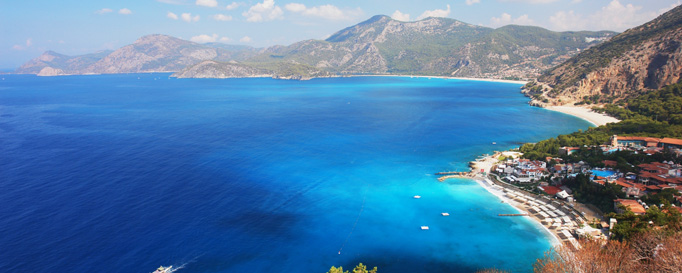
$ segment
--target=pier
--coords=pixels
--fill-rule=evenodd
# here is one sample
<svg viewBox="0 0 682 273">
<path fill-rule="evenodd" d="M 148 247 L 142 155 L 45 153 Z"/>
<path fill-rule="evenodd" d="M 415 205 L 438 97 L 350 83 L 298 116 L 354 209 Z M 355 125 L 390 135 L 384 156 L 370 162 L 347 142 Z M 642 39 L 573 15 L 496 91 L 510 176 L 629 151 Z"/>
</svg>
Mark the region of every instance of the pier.
<svg viewBox="0 0 682 273">
<path fill-rule="evenodd" d="M 518 214 L 498 214 L 498 216 L 529 216 L 529 214 L 527 213 L 522 213 Z"/>
<path fill-rule="evenodd" d="M 436 173 L 436 175 L 445 175 L 438 178 L 439 181 L 442 182 L 447 179 L 454 178 L 468 178 L 472 177 L 472 174 L 469 172 L 438 172 L 440 173 Z"/>
</svg>

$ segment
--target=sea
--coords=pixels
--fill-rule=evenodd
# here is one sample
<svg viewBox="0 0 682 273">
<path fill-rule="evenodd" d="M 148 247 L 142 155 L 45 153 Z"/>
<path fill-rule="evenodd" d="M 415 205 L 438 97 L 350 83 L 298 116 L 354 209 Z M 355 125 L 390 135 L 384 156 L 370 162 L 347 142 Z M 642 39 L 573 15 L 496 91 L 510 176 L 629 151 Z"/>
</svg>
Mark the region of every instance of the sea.
<svg viewBox="0 0 682 273">
<path fill-rule="evenodd" d="M 383 273 L 418 272 L 470 272 L 492 268 L 514 272 L 531 272 L 533 263 L 552 247 L 548 233 L 528 218 L 497 216 L 517 211 L 469 179 L 437 180 L 436 171 L 468 171 L 468 163 L 482 155 L 589 127 L 589 122 L 564 114 L 528 106 L 528 99 L 520 93 L 521 84 L 453 79 L 399 77 L 352 77 L 315 79 L 303 81 L 262 78 L 236 79 L 177 79 L 162 73 L 44 77 L 0 74 L 0 272 L 151 272 L 160 266 L 174 266 L 180 272 L 326 272 L 333 266 L 350 269 L 360 262 Z"/>
</svg>

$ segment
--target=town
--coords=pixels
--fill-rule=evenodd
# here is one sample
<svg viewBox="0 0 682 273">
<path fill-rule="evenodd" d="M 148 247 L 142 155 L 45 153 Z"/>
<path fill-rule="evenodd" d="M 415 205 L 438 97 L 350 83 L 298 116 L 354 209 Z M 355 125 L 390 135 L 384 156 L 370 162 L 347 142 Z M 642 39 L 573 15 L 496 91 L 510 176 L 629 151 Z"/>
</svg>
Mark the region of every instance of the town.
<svg viewBox="0 0 682 273">
<path fill-rule="evenodd" d="M 569 147 L 560 147 L 559 157 L 548 157 L 543 160 L 532 160 L 523 158 L 523 153 L 517 151 L 496 152 L 491 156 L 487 156 L 471 163 L 472 169 L 471 177 L 487 179 L 479 181 L 492 192 L 501 194 L 512 205 L 524 211 L 554 234 L 556 238 L 575 248 L 581 247 L 576 239 L 585 238 L 605 239 L 624 236 L 613 230 L 617 225 L 619 215 L 633 214 L 639 216 L 663 212 L 673 215 L 679 221 L 682 210 L 682 167 L 679 163 L 682 158 L 682 140 L 670 138 L 638 137 L 613 135 L 607 143 L 597 146 Z M 657 155 L 665 154 L 675 160 L 634 164 L 612 160 L 604 160 L 593 166 L 581 160 L 577 155 L 581 150 L 596 151 L 605 154 L 617 152 L 645 156 L 652 159 Z M 601 190 L 608 192 L 611 188 L 619 192 L 595 199 L 592 195 Z M 589 181 L 589 187 L 575 183 L 578 177 Z M 450 175 L 441 177 L 440 181 L 457 176 Z M 650 220 L 647 225 L 653 227 L 657 224 Z"/>
</svg>

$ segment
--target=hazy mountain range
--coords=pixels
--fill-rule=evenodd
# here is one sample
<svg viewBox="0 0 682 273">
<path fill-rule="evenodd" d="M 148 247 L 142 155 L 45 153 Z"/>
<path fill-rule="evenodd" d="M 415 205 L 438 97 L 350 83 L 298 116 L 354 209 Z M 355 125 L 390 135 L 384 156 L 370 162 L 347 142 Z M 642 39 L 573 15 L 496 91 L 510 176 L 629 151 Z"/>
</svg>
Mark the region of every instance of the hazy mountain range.
<svg viewBox="0 0 682 273">
<path fill-rule="evenodd" d="M 199 44 L 164 35 L 151 35 L 142 37 L 134 43 L 116 50 L 78 56 L 67 56 L 49 51 L 21 66 L 14 72 L 45 75 L 160 72 L 176 72 L 175 77 L 241 77 L 266 76 L 286 78 L 303 78 L 340 75 L 375 74 L 395 74 L 528 79 L 537 77 L 541 72 L 559 64 L 582 50 L 600 43 L 614 36 L 615 32 L 555 32 L 537 27 L 511 25 L 495 29 L 470 24 L 447 18 L 428 18 L 414 22 L 401 22 L 386 16 L 374 16 L 368 20 L 337 32 L 325 40 L 306 40 L 287 46 L 275 46 L 263 49 L 217 44 Z"/>
</svg>

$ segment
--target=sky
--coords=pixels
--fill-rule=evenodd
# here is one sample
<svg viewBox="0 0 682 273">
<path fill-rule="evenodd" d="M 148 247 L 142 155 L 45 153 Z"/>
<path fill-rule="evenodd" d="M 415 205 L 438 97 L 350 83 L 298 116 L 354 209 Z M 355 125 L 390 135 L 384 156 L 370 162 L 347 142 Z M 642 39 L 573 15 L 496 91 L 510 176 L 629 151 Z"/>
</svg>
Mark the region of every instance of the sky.
<svg viewBox="0 0 682 273">
<path fill-rule="evenodd" d="M 307 39 L 324 39 L 337 31 L 364 21 L 375 15 L 387 15 L 399 21 L 416 21 L 430 16 L 450 18 L 472 24 L 495 28 L 510 24 L 538 26 L 555 31 L 610 30 L 620 32 L 648 21 L 680 4 L 680 0 L 431 0 L 408 1 L 398 0 L 152 0 L 0 0 L 0 70 L 13 69 L 48 50 L 67 55 L 79 55 L 105 50 L 113 50 L 132 43 L 140 37 L 150 34 L 165 34 L 200 43 L 213 42 L 261 47 L 276 45 L 287 45 Z"/>
</svg>

